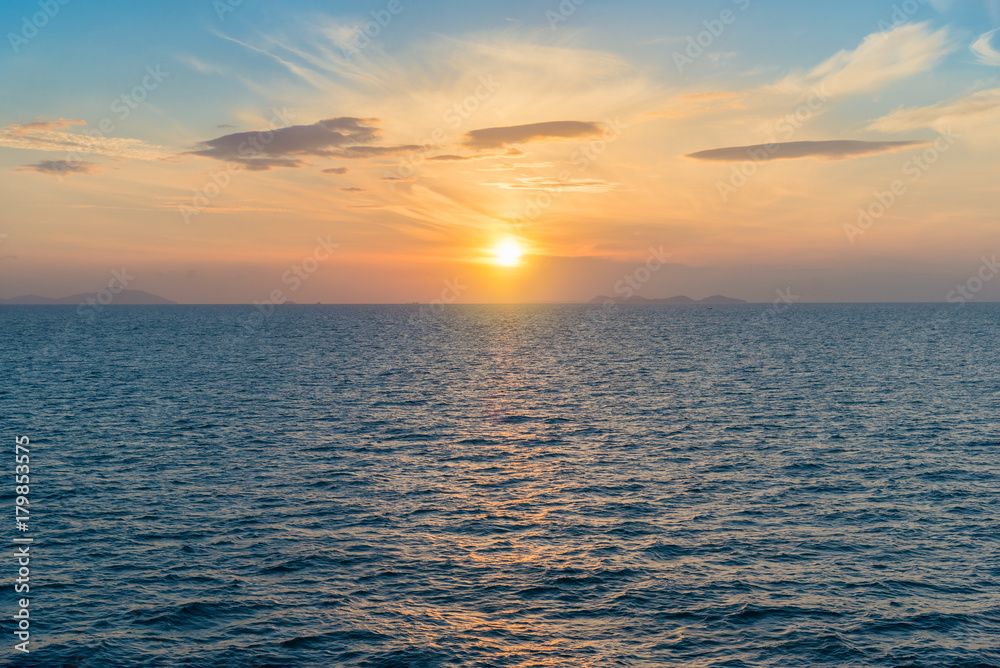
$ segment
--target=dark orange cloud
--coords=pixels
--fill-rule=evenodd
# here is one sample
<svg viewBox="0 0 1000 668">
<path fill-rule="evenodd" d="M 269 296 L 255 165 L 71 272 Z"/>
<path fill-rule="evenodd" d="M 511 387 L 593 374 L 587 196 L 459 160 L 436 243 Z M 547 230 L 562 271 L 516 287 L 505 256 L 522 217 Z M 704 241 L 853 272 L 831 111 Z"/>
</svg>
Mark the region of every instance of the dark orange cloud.
<svg viewBox="0 0 1000 668">
<path fill-rule="evenodd" d="M 759 162 L 770 160 L 806 158 L 810 157 L 829 160 L 838 160 L 890 152 L 911 147 L 926 145 L 925 141 L 870 141 L 848 140 L 831 140 L 829 141 L 804 141 L 729 147 L 707 150 L 689 154 L 683 157 L 706 161 L 738 162 L 752 160 Z"/>
<path fill-rule="evenodd" d="M 376 125 L 377 119 L 339 117 L 322 120 L 310 125 L 297 125 L 262 131 L 238 132 L 201 142 L 202 148 L 189 154 L 238 163 L 251 170 L 258 171 L 268 170 L 274 167 L 299 167 L 305 164 L 298 156 L 361 158 L 388 155 L 422 148 L 418 146 L 373 146 L 367 144 L 376 140 L 382 132 Z"/>
<path fill-rule="evenodd" d="M 57 160 L 48 160 L 26 165 L 22 165 L 17 168 L 18 171 L 33 171 L 39 173 L 58 176 L 62 176 L 76 174 L 95 174 L 100 172 L 103 168 L 98 163 L 83 161 Z"/>
</svg>

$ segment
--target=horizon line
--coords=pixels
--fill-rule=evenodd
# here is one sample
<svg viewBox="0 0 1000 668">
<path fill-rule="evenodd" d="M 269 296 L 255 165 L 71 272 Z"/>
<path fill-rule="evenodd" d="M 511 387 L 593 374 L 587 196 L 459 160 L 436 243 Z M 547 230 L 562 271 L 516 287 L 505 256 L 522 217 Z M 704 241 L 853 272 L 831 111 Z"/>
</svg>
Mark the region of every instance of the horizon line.
<svg viewBox="0 0 1000 668">
<path fill-rule="evenodd" d="M 444 304 L 435 304 L 431 302 L 314 302 L 306 303 L 286 302 L 279 304 L 267 302 L 206 302 L 202 303 L 184 302 L 177 302 L 166 304 L 125 304 L 119 303 L 97 304 L 93 306 L 122 308 L 131 307 L 214 306 L 265 306 L 269 307 L 322 306 L 440 306 L 444 307 L 465 306 L 559 306 L 576 305 L 602 307 L 607 302 L 571 301 L 528 301 L 526 302 L 467 302 Z M 942 300 L 940 301 L 799 301 L 792 303 L 781 303 L 786 306 L 821 305 L 853 305 L 952 304 L 962 305 L 977 304 L 1000 304 L 1000 300 L 967 300 L 961 303 L 952 301 Z M 665 306 L 670 307 L 730 307 L 775 305 L 773 301 L 758 302 L 745 300 L 741 303 L 704 303 L 700 302 L 684 303 L 658 302 L 651 299 L 649 303 L 614 302 L 616 306 L 643 307 Z M 86 302 L 78 304 L 13 304 L 0 301 L 0 307 L 69 307 L 92 306 Z"/>
</svg>

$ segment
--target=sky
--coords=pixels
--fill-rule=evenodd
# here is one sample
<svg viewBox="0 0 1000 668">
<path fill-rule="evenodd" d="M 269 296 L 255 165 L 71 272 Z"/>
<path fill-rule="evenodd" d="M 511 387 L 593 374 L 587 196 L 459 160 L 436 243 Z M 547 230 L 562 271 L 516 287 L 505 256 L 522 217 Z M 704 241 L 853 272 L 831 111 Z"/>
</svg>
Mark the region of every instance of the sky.
<svg viewBox="0 0 1000 668">
<path fill-rule="evenodd" d="M 1000 220 L 1000 0 L 846 0 L 836 3 L 747 0 L 699 2 L 553 0 L 462 3 L 432 1 L 178 0 L 169 3 L 63 0 L 11 1 L 0 5 L 0 298 L 29 294 L 58 297 L 121 283 L 183 303 L 583 302 L 597 295 L 703 298 L 717 293 L 762 303 L 790 295 L 803 302 L 967 301 L 1000 301 Z"/>
</svg>

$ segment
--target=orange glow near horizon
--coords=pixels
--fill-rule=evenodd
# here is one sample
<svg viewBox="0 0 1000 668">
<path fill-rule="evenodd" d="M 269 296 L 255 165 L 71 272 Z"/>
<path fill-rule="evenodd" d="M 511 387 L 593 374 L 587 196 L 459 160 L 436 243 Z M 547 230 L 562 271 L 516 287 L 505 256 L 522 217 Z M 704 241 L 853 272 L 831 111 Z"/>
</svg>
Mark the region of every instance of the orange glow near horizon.
<svg viewBox="0 0 1000 668">
<path fill-rule="evenodd" d="M 936 96 L 924 79 L 951 51 L 950 40 L 935 26 L 913 23 L 864 36 L 854 27 L 781 64 L 769 52 L 758 62 L 748 28 L 744 58 L 702 59 L 680 78 L 673 58 L 644 59 L 631 43 L 509 25 L 497 30 L 492 19 L 444 39 L 407 20 L 393 22 L 401 37 L 366 50 L 364 68 L 341 57 L 339 43 L 354 31 L 335 14 L 319 17 L 326 31 L 289 15 L 289 25 L 273 35 L 200 33 L 201 50 L 177 63 L 182 68 L 108 137 L 94 123 L 107 111 L 95 102 L 121 96 L 120 81 L 96 76 L 87 95 L 66 69 L 62 95 L 7 109 L 0 125 L 0 202 L 0 299 L 36 294 L 52 298 L 102 290 L 114 269 L 138 277 L 129 287 L 182 303 L 248 303 L 267 300 L 277 289 L 300 303 L 425 303 L 438 299 L 445 281 L 461 280 L 463 302 L 577 302 L 614 294 L 622 279 L 656 265 L 640 294 L 646 298 L 728 296 L 769 304 L 788 284 L 803 301 L 939 301 L 967 279 L 986 250 L 995 247 L 996 155 L 1000 148 L 1000 87 L 980 87 L 983 63 L 952 63 L 968 70 Z M 751 160 L 771 141 L 802 144 L 774 159 Z M 269 56 L 293 69 L 294 77 L 275 70 L 258 82 L 259 58 Z M 243 137 L 268 139 L 250 159 L 239 153 Z M 203 94 L 227 75 L 234 97 Z M 1000 281 L 991 281 L 976 300 L 1000 300 Z M 21 61 L 34 78 L 48 76 L 44 61 Z M 726 31 L 727 52 L 736 52 L 740 29 Z M 809 95 L 827 85 L 831 96 L 820 107 Z M 883 207 L 896 180 L 906 189 Z M 620 35 L 634 35 L 635 25 L 625 22 Z M 954 122 L 954 136 L 935 135 Z M 602 20 L 628 13 L 604 12 Z"/>
</svg>

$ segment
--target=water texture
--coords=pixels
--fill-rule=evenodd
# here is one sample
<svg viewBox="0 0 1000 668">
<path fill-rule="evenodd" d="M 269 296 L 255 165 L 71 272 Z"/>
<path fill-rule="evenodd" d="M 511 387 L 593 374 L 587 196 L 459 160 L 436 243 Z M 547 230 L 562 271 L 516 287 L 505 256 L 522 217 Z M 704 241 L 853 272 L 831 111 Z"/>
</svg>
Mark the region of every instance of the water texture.
<svg viewBox="0 0 1000 668">
<path fill-rule="evenodd" d="M 14 653 L 13 547 L 2 560 L 2 665 L 103 667 L 180 666 L 678 666 L 695 668 L 757 666 L 1000 667 L 1000 465 L 1000 306 L 974 305 L 796 305 L 783 311 L 769 307 L 455 306 L 438 313 L 416 306 L 286 306 L 258 315 L 249 307 L 112 307 L 96 313 L 69 307 L 0 308 L 0 409 L 11 456 L 15 434 L 31 436 L 32 652 Z M 0 492 L 12 515 L 3 525 L 6 545 L 14 538 L 12 456 Z"/>
</svg>

